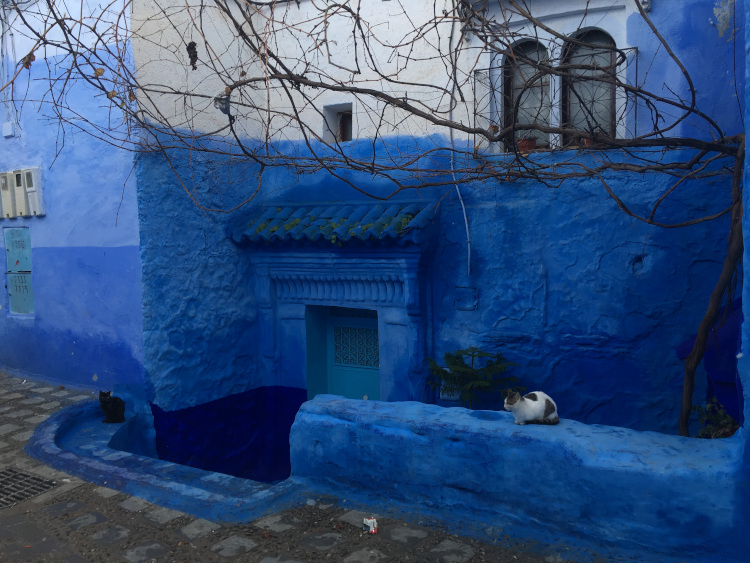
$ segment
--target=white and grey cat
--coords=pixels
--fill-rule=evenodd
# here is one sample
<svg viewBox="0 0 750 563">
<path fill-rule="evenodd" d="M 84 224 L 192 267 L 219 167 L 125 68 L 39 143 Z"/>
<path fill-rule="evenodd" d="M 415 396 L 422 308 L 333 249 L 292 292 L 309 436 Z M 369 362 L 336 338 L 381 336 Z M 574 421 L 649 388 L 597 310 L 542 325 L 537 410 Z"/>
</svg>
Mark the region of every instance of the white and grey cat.
<svg viewBox="0 0 750 563">
<path fill-rule="evenodd" d="M 512 412 L 515 419 L 515 423 L 520 425 L 529 424 L 546 424 L 553 425 L 559 423 L 559 419 L 556 404 L 545 392 L 537 391 L 521 396 L 520 392 L 509 390 L 504 403 L 505 410 Z"/>
</svg>

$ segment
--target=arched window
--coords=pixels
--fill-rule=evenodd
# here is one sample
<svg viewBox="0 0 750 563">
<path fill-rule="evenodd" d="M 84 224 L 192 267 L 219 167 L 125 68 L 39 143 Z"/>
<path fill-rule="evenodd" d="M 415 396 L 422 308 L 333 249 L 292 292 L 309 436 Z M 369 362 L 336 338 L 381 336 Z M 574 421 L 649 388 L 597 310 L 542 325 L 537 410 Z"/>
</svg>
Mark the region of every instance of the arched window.
<svg viewBox="0 0 750 563">
<path fill-rule="evenodd" d="M 616 48 L 613 40 L 604 32 L 594 30 L 583 33 L 576 38 L 577 42 L 569 45 L 563 61 L 562 118 L 564 127 L 594 135 L 598 134 L 614 137 L 616 132 L 615 123 L 615 108 Z M 565 144 L 579 143 L 579 137 L 569 133 L 564 139 Z"/>
<path fill-rule="evenodd" d="M 504 127 L 520 127 L 506 143 L 508 149 L 512 150 L 520 139 L 528 139 L 542 147 L 549 146 L 549 134 L 533 129 L 525 129 L 523 127 L 548 126 L 550 110 L 550 85 L 549 76 L 545 71 L 547 60 L 547 50 L 536 41 L 527 41 L 513 47 L 504 64 Z"/>
</svg>

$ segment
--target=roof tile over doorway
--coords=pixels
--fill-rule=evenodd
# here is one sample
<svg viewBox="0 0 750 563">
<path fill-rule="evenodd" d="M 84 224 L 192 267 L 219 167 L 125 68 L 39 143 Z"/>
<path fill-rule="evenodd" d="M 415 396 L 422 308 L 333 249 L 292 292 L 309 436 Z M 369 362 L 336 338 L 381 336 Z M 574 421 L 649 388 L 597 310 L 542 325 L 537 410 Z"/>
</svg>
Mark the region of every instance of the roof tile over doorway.
<svg viewBox="0 0 750 563">
<path fill-rule="evenodd" d="M 435 206 L 416 203 L 335 205 L 271 206 L 257 210 L 247 225 L 233 231 L 232 237 L 235 242 L 245 244 L 291 241 L 309 242 L 324 241 L 338 245 L 360 242 L 417 242 L 420 234 L 435 214 Z"/>
</svg>

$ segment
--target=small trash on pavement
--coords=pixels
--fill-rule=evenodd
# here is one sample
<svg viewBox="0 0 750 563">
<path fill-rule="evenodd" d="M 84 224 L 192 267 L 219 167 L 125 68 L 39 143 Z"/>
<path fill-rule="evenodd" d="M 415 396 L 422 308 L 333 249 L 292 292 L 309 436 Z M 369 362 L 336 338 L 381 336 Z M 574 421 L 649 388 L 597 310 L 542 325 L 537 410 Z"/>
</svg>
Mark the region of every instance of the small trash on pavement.
<svg viewBox="0 0 750 563">
<path fill-rule="evenodd" d="M 371 517 L 372 518 L 364 518 L 363 523 L 363 530 L 367 531 L 371 534 L 377 534 L 378 532 L 377 523 L 376 519 Z"/>
</svg>

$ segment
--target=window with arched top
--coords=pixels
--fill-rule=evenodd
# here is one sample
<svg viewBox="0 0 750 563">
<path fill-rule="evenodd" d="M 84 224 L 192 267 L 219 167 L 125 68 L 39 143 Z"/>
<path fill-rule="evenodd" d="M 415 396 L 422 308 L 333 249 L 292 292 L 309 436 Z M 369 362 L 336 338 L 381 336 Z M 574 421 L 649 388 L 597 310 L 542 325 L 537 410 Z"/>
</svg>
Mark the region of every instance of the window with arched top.
<svg viewBox="0 0 750 563">
<path fill-rule="evenodd" d="M 562 122 L 564 127 L 592 135 L 603 135 L 615 138 L 616 130 L 615 120 L 616 72 L 617 56 L 615 43 L 610 36 L 600 30 L 592 30 L 579 35 L 568 46 L 560 70 L 562 74 Z M 579 143 L 580 136 L 573 134 L 566 134 L 563 140 L 565 144 Z"/>
<path fill-rule="evenodd" d="M 526 41 L 513 47 L 507 57 L 503 68 L 504 76 L 504 98 L 503 102 L 504 126 L 516 128 L 512 137 L 506 140 L 507 149 L 511 150 L 523 139 L 527 139 L 538 147 L 549 147 L 549 133 L 534 129 L 534 127 L 548 127 L 550 112 L 550 78 L 546 70 L 548 62 L 547 50 L 536 41 Z"/>
</svg>

